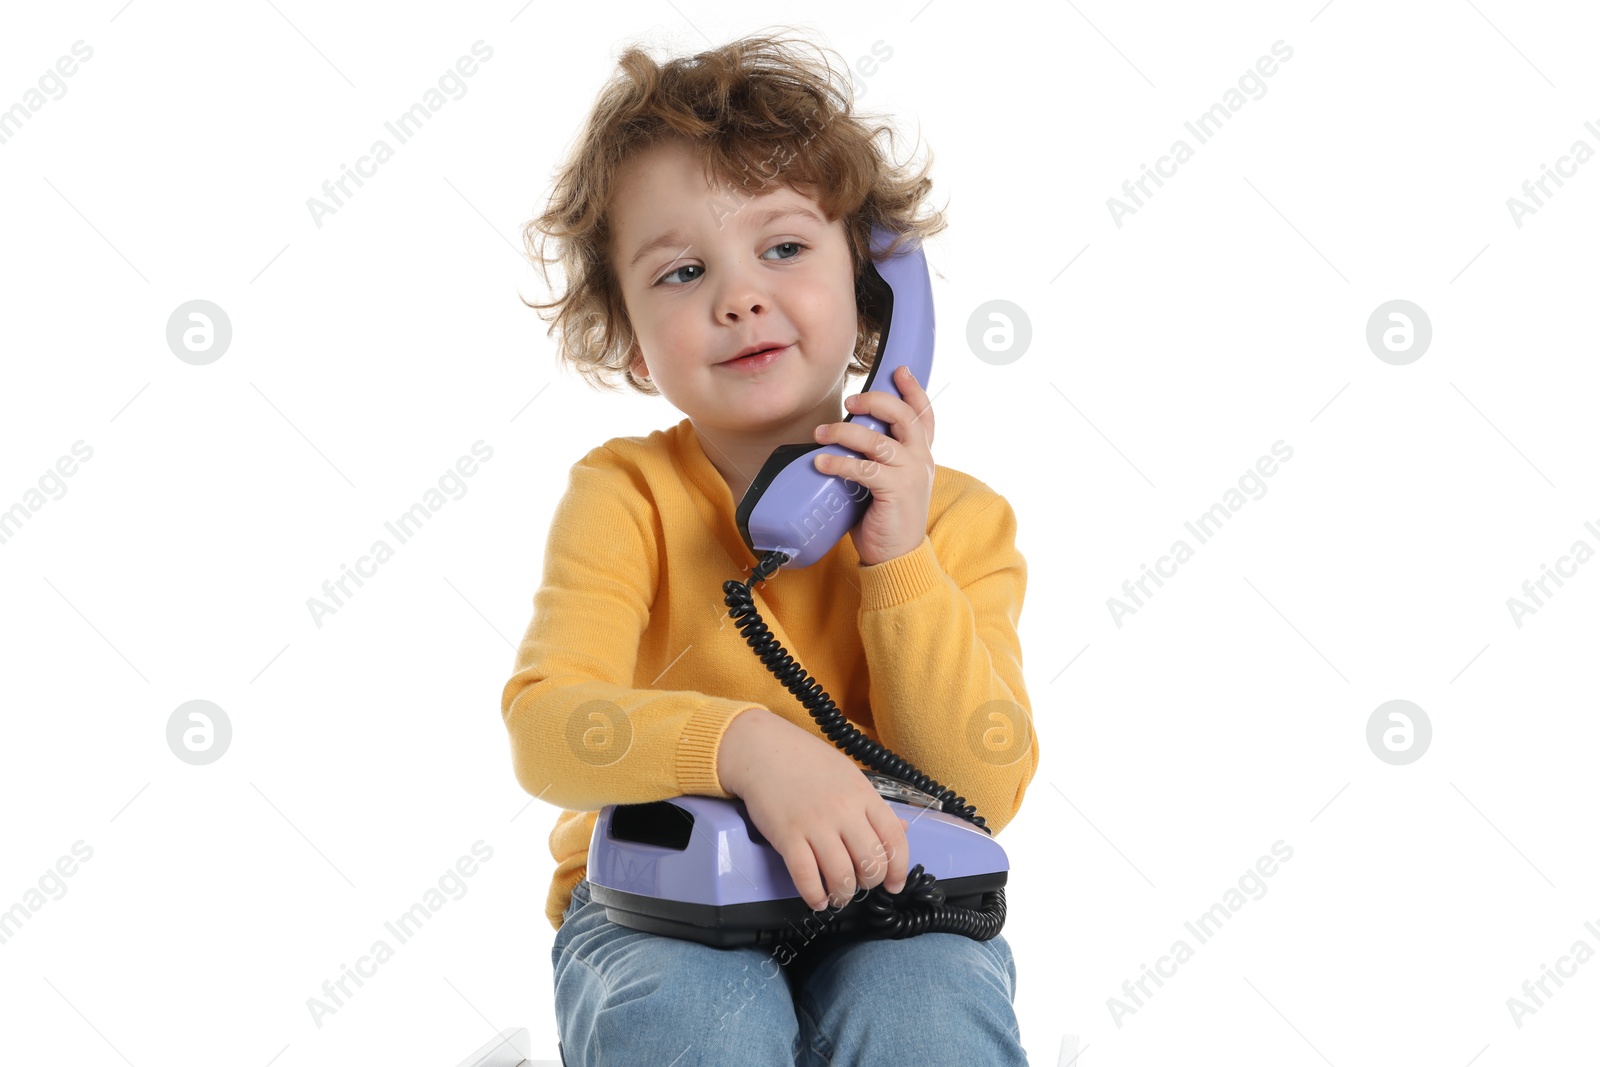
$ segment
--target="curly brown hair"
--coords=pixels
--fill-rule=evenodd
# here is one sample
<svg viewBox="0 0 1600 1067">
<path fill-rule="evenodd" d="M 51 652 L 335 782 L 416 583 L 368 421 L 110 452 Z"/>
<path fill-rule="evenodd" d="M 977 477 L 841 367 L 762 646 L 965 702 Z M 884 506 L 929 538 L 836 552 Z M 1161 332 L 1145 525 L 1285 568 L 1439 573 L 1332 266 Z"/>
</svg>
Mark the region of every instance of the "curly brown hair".
<svg viewBox="0 0 1600 1067">
<path fill-rule="evenodd" d="M 547 208 L 523 227 L 523 244 L 549 289 L 549 265 L 558 265 L 568 288 L 548 303 L 522 302 L 551 324 L 546 335 L 558 334 L 558 357 L 574 366 L 591 387 L 615 390 L 619 374 L 638 393 L 656 397 L 660 390 L 630 369 L 637 340 L 611 262 L 610 208 L 620 170 L 631 157 L 663 141 L 678 139 L 690 146 L 707 177 L 756 197 L 778 183 L 815 198 L 830 222 L 843 217 L 858 287 L 874 224 L 898 231 L 890 255 L 909 239 L 926 240 L 947 227 L 943 210 L 917 216 L 930 190 L 931 152 L 919 170 L 886 161 L 875 141 L 882 134 L 893 147 L 896 129 L 880 116 L 870 125 L 852 111 L 854 98 L 848 73 L 839 73 L 826 59 L 829 51 L 799 35 L 759 33 L 692 56 L 658 62 L 638 46 L 629 46 L 618 59 L 618 71 L 600 93 L 566 160 L 556 172 Z M 868 374 L 878 341 L 877 325 L 858 300 L 858 340 L 847 375 Z M 817 60 L 801 53 L 802 47 L 816 50 Z M 546 242 L 554 240 L 555 253 L 546 254 Z"/>
</svg>

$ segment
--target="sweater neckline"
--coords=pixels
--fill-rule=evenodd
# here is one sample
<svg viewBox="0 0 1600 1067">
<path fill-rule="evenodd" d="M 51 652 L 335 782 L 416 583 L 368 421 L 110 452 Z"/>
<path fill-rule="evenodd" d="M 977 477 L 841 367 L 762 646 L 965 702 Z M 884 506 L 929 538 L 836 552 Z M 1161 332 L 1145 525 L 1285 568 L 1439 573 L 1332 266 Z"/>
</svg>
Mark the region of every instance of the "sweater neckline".
<svg viewBox="0 0 1600 1067">
<path fill-rule="evenodd" d="M 732 516 L 736 509 L 731 490 L 702 447 L 691 421 L 686 417 L 678 423 L 673 432 L 674 446 L 684 460 L 687 471 L 699 489 L 723 513 Z"/>
<path fill-rule="evenodd" d="M 706 454 L 689 419 L 685 418 L 667 433 L 667 439 L 687 475 L 714 511 L 705 517 L 715 532 L 714 536 L 733 560 L 748 569 L 756 560 L 738 530 L 736 523 L 736 506 L 731 489 Z"/>
</svg>

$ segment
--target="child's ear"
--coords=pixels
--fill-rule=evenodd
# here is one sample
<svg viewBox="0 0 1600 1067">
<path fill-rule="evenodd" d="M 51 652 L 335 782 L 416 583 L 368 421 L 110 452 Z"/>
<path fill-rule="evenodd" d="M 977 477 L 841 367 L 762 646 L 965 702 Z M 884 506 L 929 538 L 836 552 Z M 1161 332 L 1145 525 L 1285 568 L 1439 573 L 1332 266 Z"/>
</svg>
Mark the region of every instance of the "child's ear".
<svg viewBox="0 0 1600 1067">
<path fill-rule="evenodd" d="M 631 371 L 637 378 L 648 379 L 649 375 L 648 368 L 636 343 L 633 349 L 633 358 L 630 367 Z"/>
</svg>

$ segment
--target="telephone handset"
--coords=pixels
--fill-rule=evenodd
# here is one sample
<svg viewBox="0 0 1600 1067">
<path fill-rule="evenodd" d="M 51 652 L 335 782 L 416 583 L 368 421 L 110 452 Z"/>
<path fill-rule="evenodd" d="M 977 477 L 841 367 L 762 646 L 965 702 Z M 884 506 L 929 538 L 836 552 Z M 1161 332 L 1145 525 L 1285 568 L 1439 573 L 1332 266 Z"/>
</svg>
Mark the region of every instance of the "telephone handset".
<svg viewBox="0 0 1600 1067">
<path fill-rule="evenodd" d="M 871 500 L 868 489 L 841 476 L 825 474 L 815 468 L 815 451 L 861 459 L 861 454 L 837 444 L 784 444 L 772 453 L 745 493 L 734 515 L 742 538 L 757 558 L 775 550 L 787 556 L 783 566 L 802 569 L 826 555 L 841 538 L 861 520 Z M 861 392 L 880 391 L 901 398 L 892 376 L 904 364 L 925 389 L 929 382 L 934 346 L 935 323 L 931 286 L 925 254 L 914 241 L 880 262 L 896 233 L 875 225 L 870 242 L 872 253 L 864 267 L 857 291 L 858 304 L 881 325 L 878 350 Z M 879 433 L 890 434 L 886 423 L 870 414 L 855 413 L 840 421 L 858 422 Z"/>
<path fill-rule="evenodd" d="M 739 800 L 692 795 L 643 804 L 605 806 L 597 818 L 586 868 L 593 900 L 605 906 L 609 919 L 630 928 L 722 946 L 799 942 L 790 957 L 822 933 L 902 938 L 925 932 L 956 932 L 980 941 L 994 937 L 1004 925 L 1008 858 L 972 805 L 854 728 L 826 693 L 778 643 L 755 607 L 752 590 L 783 566 L 804 567 L 824 557 L 865 514 L 871 494 L 858 483 L 815 470 L 814 451 L 863 458 L 840 445 L 788 444 L 775 449 L 736 508 L 740 534 L 758 561 L 748 580 L 723 582 L 724 601 L 743 638 L 771 673 L 805 706 L 825 737 L 861 764 L 871 785 L 910 826 L 907 836 L 911 866 L 903 891 L 891 895 L 881 884 L 820 922 L 800 897 L 781 856 L 761 836 Z M 857 293 L 858 304 L 881 325 L 878 349 L 863 389 L 900 395 L 893 382 L 894 369 L 904 364 L 927 387 L 934 345 L 933 303 L 926 257 L 913 239 L 885 258 L 895 232 L 875 225 Z M 886 424 L 868 414 L 848 417 L 887 434 Z"/>
<path fill-rule="evenodd" d="M 818 450 L 862 459 L 861 454 L 838 445 L 784 444 L 773 452 L 744 495 L 735 514 L 740 533 L 759 561 L 748 582 L 724 582 L 725 601 L 745 638 L 765 664 L 810 711 L 829 739 L 849 754 L 885 773 L 864 772 L 884 799 L 900 799 L 884 776 L 944 802 L 946 811 L 984 828 L 984 821 L 958 798 L 855 729 L 822 691 L 778 645 L 756 611 L 750 590 L 781 567 L 805 567 L 826 555 L 865 515 L 871 493 L 858 483 L 816 470 L 813 453 Z M 858 303 L 879 325 L 878 347 L 862 392 L 878 390 L 901 396 L 893 381 L 894 371 L 903 364 L 926 388 L 931 370 L 935 331 L 930 275 L 924 252 L 915 238 L 908 238 L 891 257 L 887 253 L 897 233 L 881 225 L 871 228 L 870 253 L 857 288 Z M 859 421 L 880 433 L 888 433 L 885 422 L 866 414 L 851 414 L 846 421 Z"/>
</svg>

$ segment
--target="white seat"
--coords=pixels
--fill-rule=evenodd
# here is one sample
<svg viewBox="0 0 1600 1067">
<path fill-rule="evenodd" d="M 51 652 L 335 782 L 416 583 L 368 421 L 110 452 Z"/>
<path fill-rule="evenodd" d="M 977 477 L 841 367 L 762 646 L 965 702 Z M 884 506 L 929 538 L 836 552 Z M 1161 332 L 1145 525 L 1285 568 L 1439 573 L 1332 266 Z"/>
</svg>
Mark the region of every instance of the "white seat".
<svg viewBox="0 0 1600 1067">
<path fill-rule="evenodd" d="M 525 1028 L 511 1028 L 505 1030 L 462 1061 L 457 1067 L 563 1067 L 559 1059 L 530 1060 L 529 1031 Z"/>
</svg>

